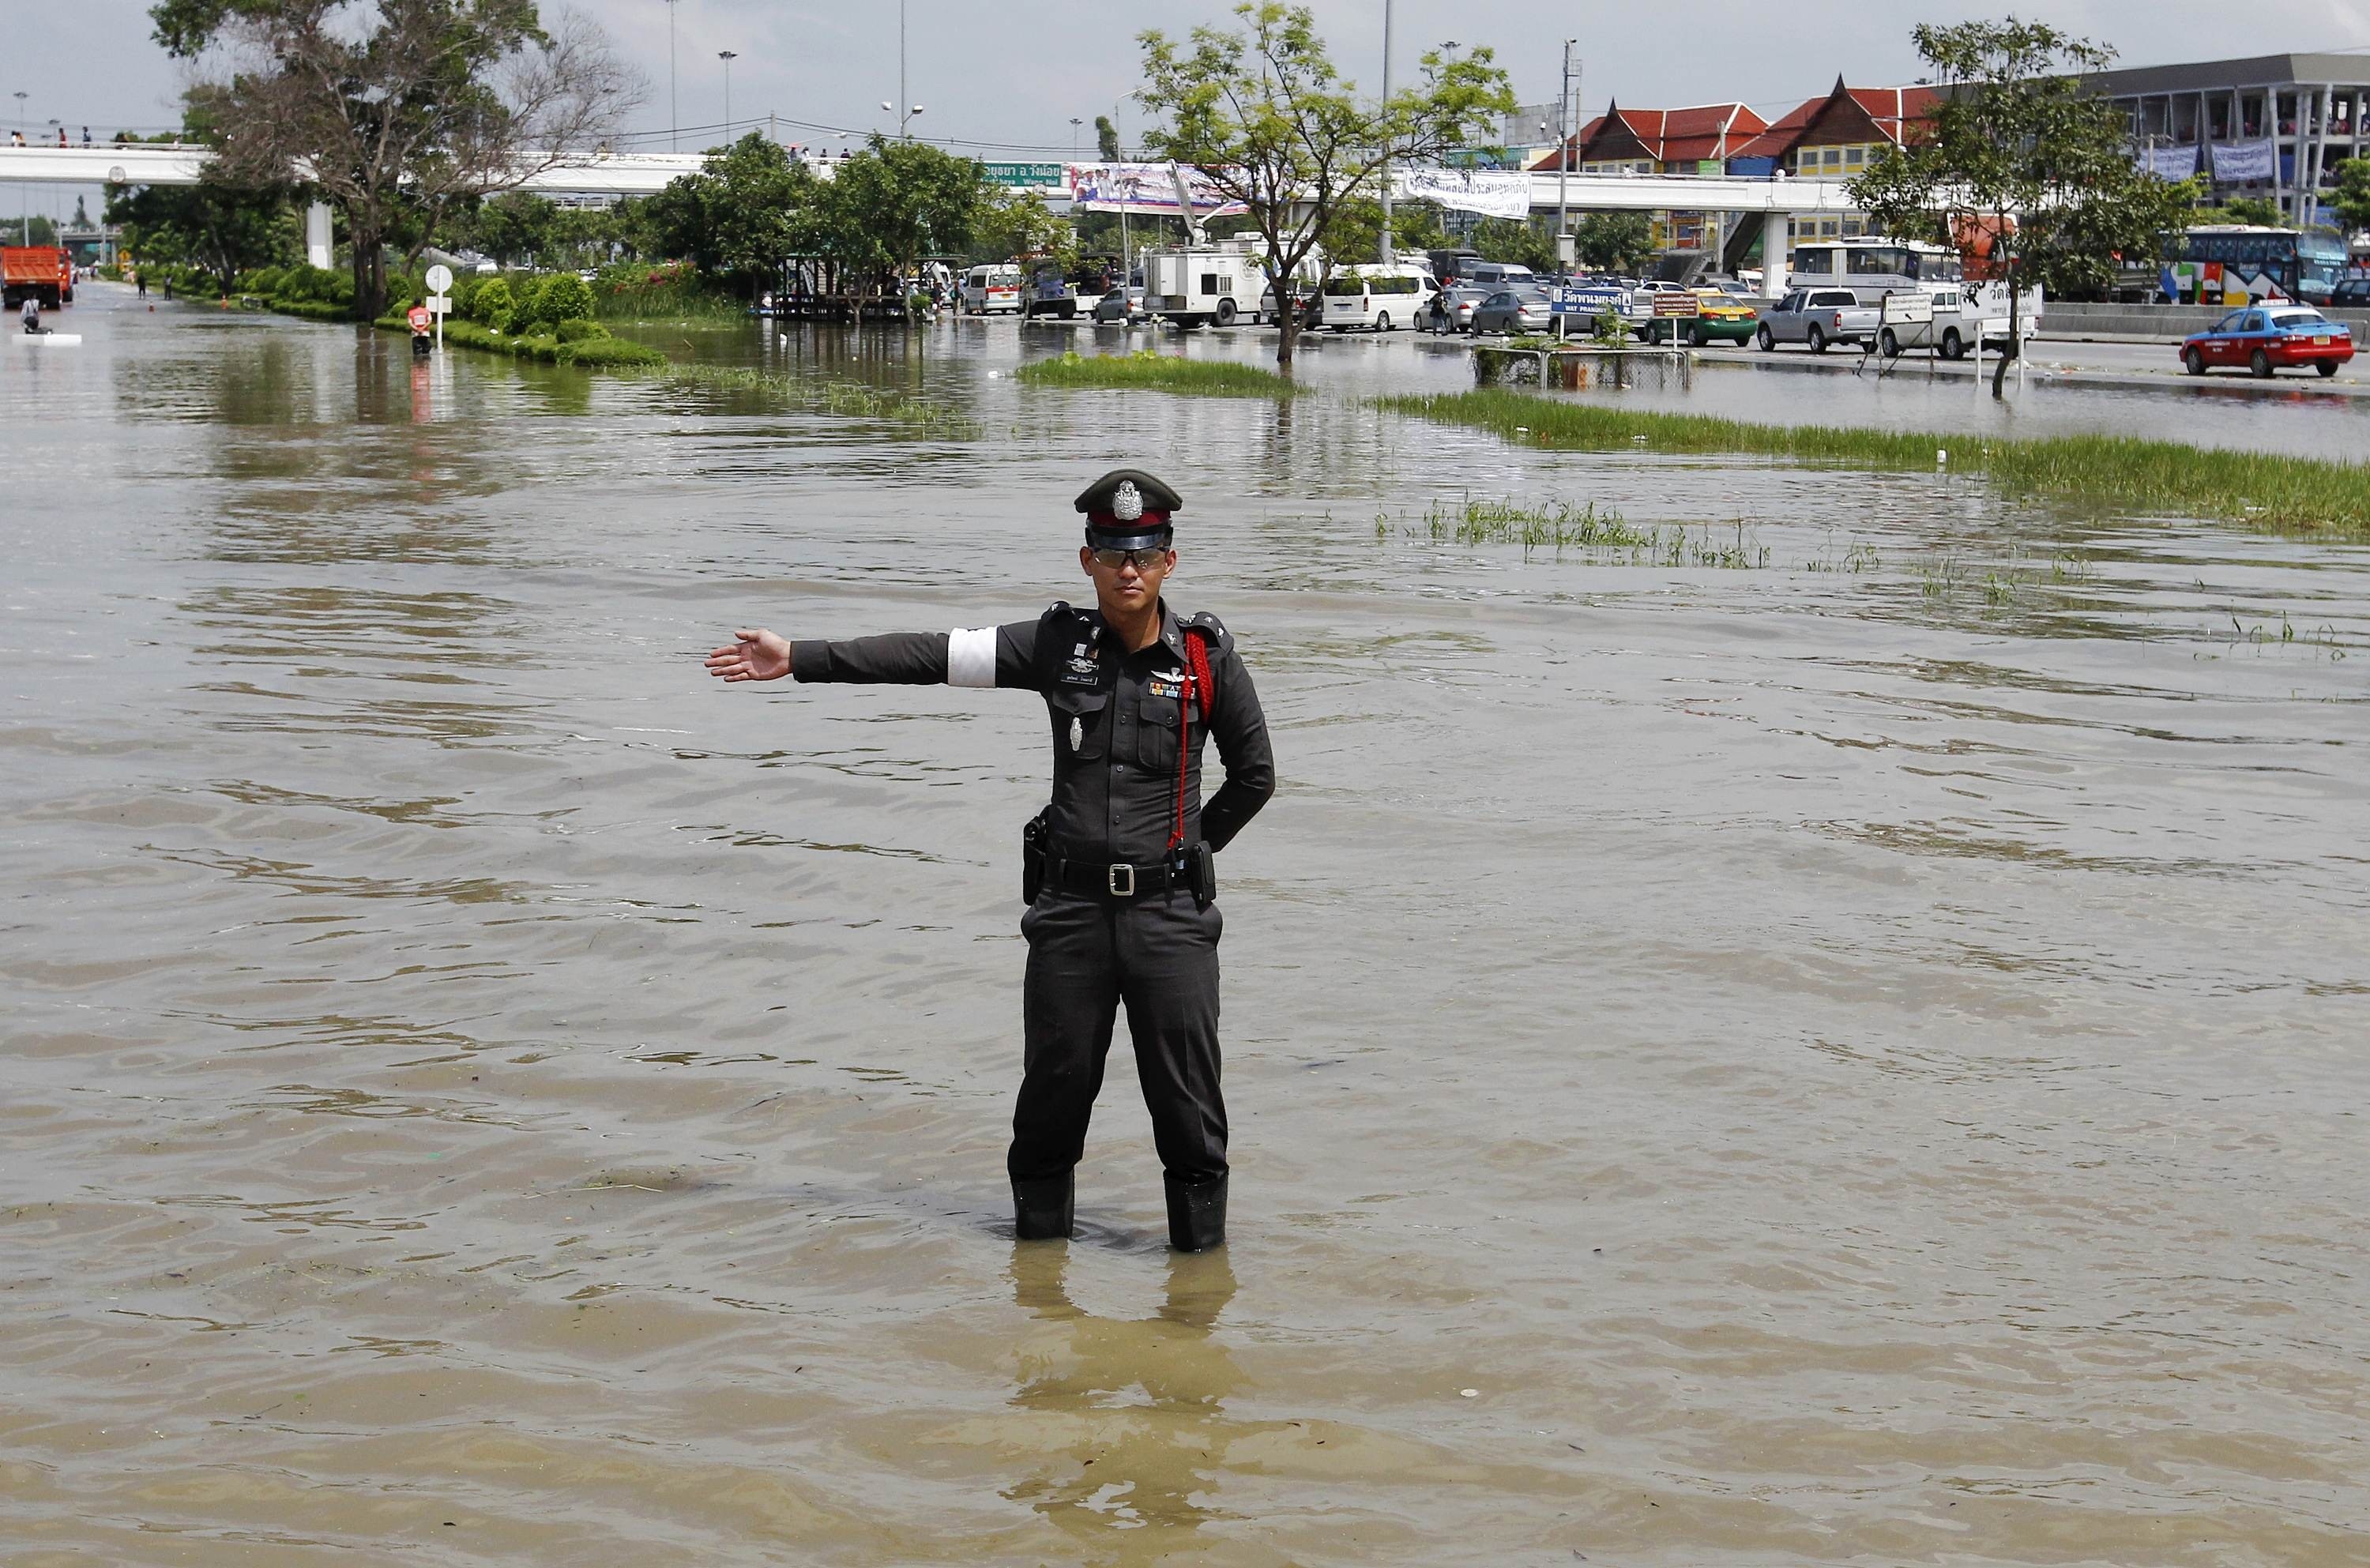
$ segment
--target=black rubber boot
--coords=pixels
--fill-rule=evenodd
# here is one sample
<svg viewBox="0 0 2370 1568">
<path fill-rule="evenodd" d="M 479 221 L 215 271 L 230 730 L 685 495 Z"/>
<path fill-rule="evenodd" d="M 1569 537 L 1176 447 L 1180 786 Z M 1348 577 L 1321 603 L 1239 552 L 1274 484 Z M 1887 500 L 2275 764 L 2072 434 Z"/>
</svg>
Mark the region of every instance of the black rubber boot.
<svg viewBox="0 0 2370 1568">
<path fill-rule="evenodd" d="M 1197 1252 L 1222 1247 L 1225 1241 L 1227 1178 L 1224 1175 L 1201 1182 L 1186 1183 L 1172 1176 L 1164 1176 L 1172 1249 L 1179 1251 Z"/>
<path fill-rule="evenodd" d="M 1068 1239 L 1074 1235 L 1074 1193 L 1075 1171 L 1054 1177 L 1025 1182 L 1012 1181 L 1017 1240 Z"/>
</svg>

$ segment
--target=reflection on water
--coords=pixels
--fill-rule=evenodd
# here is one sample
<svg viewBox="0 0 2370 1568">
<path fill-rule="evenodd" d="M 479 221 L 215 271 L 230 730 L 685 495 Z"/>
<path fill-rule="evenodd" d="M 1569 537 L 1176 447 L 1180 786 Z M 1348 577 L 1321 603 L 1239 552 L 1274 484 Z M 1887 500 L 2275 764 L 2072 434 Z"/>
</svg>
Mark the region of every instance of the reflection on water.
<svg viewBox="0 0 2370 1568">
<path fill-rule="evenodd" d="M 2370 1397 L 2362 1239 L 2370 811 L 2362 787 L 2370 549 L 2002 502 L 1979 480 L 1637 454 L 1546 453 L 1379 414 L 1366 394 L 1468 379 L 1454 347 L 1350 335 L 1310 341 L 1291 404 L 1035 389 L 1012 370 L 1072 344 L 1249 356 L 1255 341 L 963 321 L 903 329 L 652 328 L 681 356 L 927 398 L 976 432 L 460 352 L 415 367 L 399 336 L 181 306 L 147 313 L 94 284 L 79 358 L 0 355 L 33 421 L 8 422 L 1 767 L 9 1278 L 0 1473 L 19 1557 L 238 1564 L 280 1544 L 482 1562 L 2165 1562 L 2363 1561 L 2360 1411 Z M 1011 833 L 1042 798 L 1042 722 L 1008 692 L 711 688 L 697 656 L 735 624 L 822 636 L 1018 618 L 1079 594 L 1070 496 L 1115 464 L 1146 465 L 1183 490 L 1178 600 L 1224 615 L 1257 670 L 1283 776 L 1274 806 L 1224 858 L 1236 1196 L 1228 1255 L 1168 1259 L 1156 1170 L 1128 1086 L 1113 1083 L 1079 1179 L 1084 1242 L 1014 1249 L 1002 1176 L 1019 1024 Z M 1540 548 L 1426 525 L 1472 501 L 1617 513 L 1626 528 L 1733 548 Z M 1686 405 L 1929 413 L 1915 386 L 1702 366 Z M 2202 408 L 2036 387 L 2004 420 L 2123 419 L 2156 433 Z"/>
<path fill-rule="evenodd" d="M 1169 1256 L 1164 1303 L 1151 1318 L 1100 1318 L 1078 1309 L 1065 1291 L 1066 1246 L 1016 1246 L 1011 1269 L 1014 1298 L 1037 1322 L 1018 1351 L 1022 1380 L 1012 1401 L 1018 1409 L 1041 1415 L 1064 1435 L 1059 1465 L 1006 1487 L 1004 1495 L 1025 1504 L 1070 1536 L 1089 1562 L 1110 1551 L 1112 1531 L 1146 1531 L 1123 1544 L 1126 1562 L 1153 1562 L 1188 1546 L 1187 1538 L 1211 1516 L 1205 1504 L 1230 1441 L 1268 1428 L 1228 1417 L 1223 1402 L 1243 1383 L 1242 1374 L 1213 1331 L 1238 1287 L 1225 1253 Z"/>
</svg>

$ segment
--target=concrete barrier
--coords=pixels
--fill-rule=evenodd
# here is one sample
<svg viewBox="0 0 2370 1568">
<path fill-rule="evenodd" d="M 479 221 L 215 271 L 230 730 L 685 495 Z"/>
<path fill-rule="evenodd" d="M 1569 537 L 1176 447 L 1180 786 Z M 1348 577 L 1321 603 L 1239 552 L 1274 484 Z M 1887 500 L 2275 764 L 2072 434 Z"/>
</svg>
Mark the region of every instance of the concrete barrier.
<svg viewBox="0 0 2370 1568">
<path fill-rule="evenodd" d="M 2213 306 L 2135 305 L 2066 303 L 2052 300 L 2044 306 L 2039 336 L 2047 339 L 2173 343 L 2194 332 L 2211 328 L 2235 307 Z M 2328 316 L 2351 327 L 2357 345 L 2370 340 L 2370 310 L 2330 310 Z"/>
</svg>

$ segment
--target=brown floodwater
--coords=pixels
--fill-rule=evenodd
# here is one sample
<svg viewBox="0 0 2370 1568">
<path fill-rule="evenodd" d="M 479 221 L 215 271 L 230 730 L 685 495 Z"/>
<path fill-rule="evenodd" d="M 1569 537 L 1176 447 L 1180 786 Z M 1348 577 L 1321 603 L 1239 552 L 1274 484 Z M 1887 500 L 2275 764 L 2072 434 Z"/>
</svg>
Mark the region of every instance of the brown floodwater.
<svg viewBox="0 0 2370 1568">
<path fill-rule="evenodd" d="M 1463 380 L 1461 360 L 1410 342 L 1313 344 L 1297 405 L 1031 389 L 1010 372 L 1071 335 L 1007 324 L 653 334 L 698 357 L 918 395 L 970 421 L 925 426 L 715 385 L 653 386 L 457 353 L 420 368 L 386 334 L 130 300 L 94 286 L 73 348 L 0 344 L 0 932 L 6 1086 L 0 1102 L 0 1556 L 10 1564 L 911 1563 L 2316 1564 L 2370 1562 L 2370 548 L 2002 502 L 1978 480 L 1657 455 L 1547 454 L 1374 412 L 1359 394 Z M 739 623 L 816 636 L 1016 619 L 1078 594 L 1071 494 L 1116 463 L 1152 467 L 1185 492 L 1176 599 L 1237 628 L 1274 724 L 1280 792 L 1222 863 L 1235 1173 L 1230 1248 L 1172 1258 L 1145 1115 L 1121 1050 L 1081 1172 L 1077 1241 L 1016 1248 L 1000 1167 L 1019 1057 L 1017 837 L 1048 772 L 1033 698 L 943 688 L 724 688 L 698 658 Z M 1595 505 L 1649 540 L 1563 554 L 1457 536 L 1467 502 Z"/>
</svg>

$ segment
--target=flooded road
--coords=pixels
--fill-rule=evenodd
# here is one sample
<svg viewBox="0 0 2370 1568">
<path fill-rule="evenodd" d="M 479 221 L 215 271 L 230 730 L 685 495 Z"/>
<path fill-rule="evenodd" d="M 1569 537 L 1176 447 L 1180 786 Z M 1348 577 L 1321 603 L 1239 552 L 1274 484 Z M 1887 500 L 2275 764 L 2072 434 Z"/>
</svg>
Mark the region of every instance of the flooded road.
<svg viewBox="0 0 2370 1568">
<path fill-rule="evenodd" d="M 6 1066 L 0 1216 L 0 1539 L 17 1565 L 352 1563 L 2328 1563 L 2370 1562 L 2370 1171 L 2363 1159 L 2370 1024 L 2370 548 L 2004 504 L 1979 482 L 1654 455 L 1541 453 L 1373 412 L 1358 394 L 1464 381 L 1463 363 L 1403 344 L 1324 344 L 1296 405 L 1021 387 L 1012 368 L 1071 340 L 995 322 L 900 333 L 705 331 L 677 352 L 933 399 L 971 421 L 935 429 L 459 355 L 418 369 L 387 334 L 131 302 L 94 286 L 75 352 L 3 347 L 0 781 Z M 1080 594 L 1070 496 L 1122 461 L 1151 467 L 1185 493 L 1174 598 L 1237 628 L 1275 729 L 1280 793 L 1222 861 L 1235 1214 L 1225 1254 L 1173 1259 L 1133 1064 L 1117 1051 L 1079 1182 L 1080 1240 L 1016 1250 L 1001 1167 L 1019 1058 L 1017 836 L 1048 774 L 1035 698 L 952 688 L 722 687 L 698 657 L 735 624 L 823 637 L 1017 619 Z M 1464 530 L 1468 502 L 1614 509 L 1644 543 L 1557 557 Z"/>
</svg>

